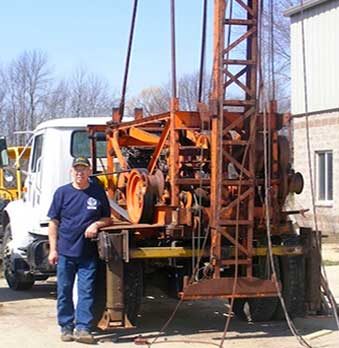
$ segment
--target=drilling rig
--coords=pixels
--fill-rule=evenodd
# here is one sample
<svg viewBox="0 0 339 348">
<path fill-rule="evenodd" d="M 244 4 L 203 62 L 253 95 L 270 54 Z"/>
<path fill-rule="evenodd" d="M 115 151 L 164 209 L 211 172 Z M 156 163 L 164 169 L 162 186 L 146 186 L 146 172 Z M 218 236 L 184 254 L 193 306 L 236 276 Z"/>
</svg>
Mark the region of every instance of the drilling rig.
<svg viewBox="0 0 339 348">
<path fill-rule="evenodd" d="M 122 122 L 121 108 L 114 109 L 111 122 L 106 125 L 89 125 L 88 130 L 91 141 L 94 175 L 105 177 L 105 183 L 114 217 L 114 224 L 100 231 L 97 243 L 100 257 L 104 261 L 106 270 L 106 291 L 104 311 L 98 326 L 102 329 L 134 326 L 144 287 L 161 273 L 166 279 L 165 285 L 169 294 L 184 300 L 223 298 L 233 299 L 233 312 L 244 320 L 248 315 L 244 309 L 247 302 L 252 321 L 263 321 L 283 318 L 284 314 L 277 295 L 280 288 L 289 316 L 304 315 L 306 310 L 317 311 L 320 305 L 320 263 L 314 248 L 317 233 L 307 228 L 294 229 L 288 216 L 301 212 L 284 210 L 287 195 L 301 192 L 303 188 L 303 176 L 292 169 L 289 140 L 279 132 L 285 124 L 284 116 L 278 112 L 275 100 L 260 104 L 260 56 L 259 51 L 260 5 L 258 0 L 233 0 L 237 9 L 230 13 L 224 0 L 214 0 L 214 38 L 213 83 L 209 103 L 198 103 L 196 111 L 180 111 L 180 102 L 173 92 L 168 112 L 144 117 L 141 109 L 136 109 L 134 121 Z M 97 142 L 104 137 L 107 145 L 107 165 L 104 172 L 97 172 L 96 155 Z M 234 85 L 240 91 L 235 98 L 229 97 Z"/>
</svg>

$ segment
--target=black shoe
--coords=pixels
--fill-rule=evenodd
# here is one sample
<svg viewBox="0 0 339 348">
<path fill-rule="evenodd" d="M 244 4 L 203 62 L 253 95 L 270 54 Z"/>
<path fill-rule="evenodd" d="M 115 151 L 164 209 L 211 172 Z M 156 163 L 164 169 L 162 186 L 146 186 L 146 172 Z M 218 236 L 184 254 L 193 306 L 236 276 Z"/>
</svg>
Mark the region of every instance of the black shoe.
<svg viewBox="0 0 339 348">
<path fill-rule="evenodd" d="M 76 329 L 74 333 L 74 337 L 76 342 L 89 344 L 93 344 L 96 343 L 96 342 L 92 334 L 88 330 L 84 329 Z"/>
<path fill-rule="evenodd" d="M 66 342 L 70 342 L 74 341 L 73 330 L 68 328 L 63 328 L 61 332 L 61 341 Z"/>
</svg>

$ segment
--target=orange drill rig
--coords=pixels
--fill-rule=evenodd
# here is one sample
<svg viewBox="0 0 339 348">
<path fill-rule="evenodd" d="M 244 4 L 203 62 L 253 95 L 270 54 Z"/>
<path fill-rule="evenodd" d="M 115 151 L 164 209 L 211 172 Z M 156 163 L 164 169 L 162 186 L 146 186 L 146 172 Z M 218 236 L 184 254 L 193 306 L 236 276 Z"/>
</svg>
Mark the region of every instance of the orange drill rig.
<svg viewBox="0 0 339 348">
<path fill-rule="evenodd" d="M 168 292 L 184 300 L 220 298 L 234 298 L 233 310 L 240 318 L 245 318 L 244 304 L 248 303 L 252 320 L 269 320 L 282 317 L 283 313 L 278 297 L 278 287 L 282 292 L 289 315 L 302 315 L 306 309 L 317 310 L 320 305 L 320 266 L 318 254 L 311 247 L 319 237 L 310 229 L 302 228 L 297 234 L 287 216 L 293 212 L 284 211 L 284 203 L 289 193 L 301 193 L 303 186 L 302 175 L 293 171 L 290 164 L 289 141 L 278 132 L 284 125 L 283 115 L 278 113 L 275 101 L 271 101 L 264 111 L 259 110 L 258 74 L 260 62 L 258 50 L 259 0 L 234 0 L 238 10 L 231 16 L 223 0 L 215 0 L 214 29 L 213 87 L 208 105 L 200 103 L 196 111 L 182 111 L 174 91 L 169 112 L 143 117 L 141 110 L 136 110 L 134 121 L 122 122 L 121 108 L 113 110 L 112 121 L 106 126 L 92 125 L 87 128 L 91 138 L 94 174 L 104 174 L 115 223 L 99 232 L 98 244 L 99 254 L 106 264 L 106 298 L 103 315 L 99 323 L 100 328 L 128 327 L 134 324 L 143 292 L 152 275 L 166 275 Z M 107 146 L 107 165 L 103 173 L 97 173 L 96 162 L 97 141 L 105 134 Z M 242 92 L 232 99 L 225 92 L 236 86 Z M 225 36 L 232 31 L 240 35 L 232 41 Z M 273 257 L 270 263 L 269 255 L 271 250 Z"/>
</svg>

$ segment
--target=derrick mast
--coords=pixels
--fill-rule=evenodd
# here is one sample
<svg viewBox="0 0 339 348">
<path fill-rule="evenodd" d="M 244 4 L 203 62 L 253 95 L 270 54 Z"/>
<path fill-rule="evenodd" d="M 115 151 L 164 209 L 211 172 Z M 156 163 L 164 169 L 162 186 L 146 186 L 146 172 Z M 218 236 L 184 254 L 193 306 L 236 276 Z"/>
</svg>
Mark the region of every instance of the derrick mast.
<svg viewBox="0 0 339 348">
<path fill-rule="evenodd" d="M 215 276 L 219 275 L 221 265 L 234 265 L 236 261 L 246 266 L 246 275 L 250 277 L 252 273 L 252 255 L 254 219 L 255 163 L 255 145 L 257 110 L 258 25 L 258 4 L 256 0 L 249 0 L 246 4 L 241 0 L 234 0 L 235 8 L 226 10 L 226 3 L 222 0 L 215 0 L 214 27 L 214 53 L 212 102 L 213 108 L 213 114 L 211 140 L 211 203 L 212 217 L 211 226 L 212 232 L 211 255 L 215 260 Z M 229 242 L 240 250 L 239 261 L 234 260 L 223 260 L 221 254 L 222 240 Z M 234 91 L 233 86 L 239 87 Z"/>
</svg>

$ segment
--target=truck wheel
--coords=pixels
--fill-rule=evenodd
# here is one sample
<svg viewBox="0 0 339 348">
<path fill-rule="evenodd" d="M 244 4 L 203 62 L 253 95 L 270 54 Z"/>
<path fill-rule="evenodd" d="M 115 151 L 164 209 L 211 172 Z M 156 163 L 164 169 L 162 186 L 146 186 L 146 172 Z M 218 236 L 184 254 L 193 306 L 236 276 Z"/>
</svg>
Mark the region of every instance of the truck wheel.
<svg viewBox="0 0 339 348">
<path fill-rule="evenodd" d="M 233 307 L 233 312 L 237 315 L 239 319 L 244 320 L 250 320 L 254 322 L 261 322 L 268 321 L 272 319 L 276 311 L 279 299 L 278 297 L 259 297 L 255 298 L 235 299 Z M 254 276 L 263 279 L 268 279 L 271 273 L 270 268 L 267 257 L 258 257 L 258 264 L 255 265 L 254 272 Z M 278 279 L 279 277 L 279 272 L 277 259 L 278 258 L 274 257 L 275 266 Z M 248 313 L 245 312 L 245 306 L 246 302 L 248 306 Z"/>
<path fill-rule="evenodd" d="M 248 301 L 251 320 L 254 322 L 259 322 L 270 321 L 272 318 L 276 310 L 278 302 L 278 297 L 264 297 L 262 298 L 252 298 Z"/>
<path fill-rule="evenodd" d="M 259 322 L 270 321 L 275 313 L 277 305 L 278 298 L 274 297 L 265 297 L 261 298 L 255 298 L 239 299 L 235 299 L 233 306 L 233 311 L 240 320 L 247 321 L 249 320 L 255 322 Z M 245 305 L 248 304 L 248 313 L 247 313 Z"/>
<path fill-rule="evenodd" d="M 296 256 L 280 256 L 280 271 L 281 275 L 280 277 L 282 284 L 282 295 L 284 299 L 286 308 L 288 313 L 291 318 L 296 317 L 301 317 L 305 316 L 305 258 L 301 255 Z M 279 303 L 273 319 L 280 320 L 285 319 L 285 315 L 282 307 L 280 303 Z"/>
<path fill-rule="evenodd" d="M 247 314 L 246 316 L 244 305 L 245 307 L 246 299 L 239 298 L 235 298 L 237 299 L 234 299 L 233 307 L 232 309 L 234 313 L 240 320 L 247 321 L 248 319 Z"/>
<path fill-rule="evenodd" d="M 142 264 L 139 262 L 130 262 L 125 264 L 124 272 L 124 276 L 125 288 L 124 295 L 125 311 L 129 320 L 133 326 L 135 325 L 140 308 L 143 295 L 143 273 Z"/>
<path fill-rule="evenodd" d="M 13 269 L 12 260 L 12 252 L 10 247 L 10 243 L 12 240 L 12 236 L 11 231 L 10 224 L 7 224 L 5 228 L 3 242 L 3 270 L 4 276 L 7 282 L 9 287 L 14 290 L 26 290 L 31 289 L 34 283 L 34 279 L 32 275 L 26 275 L 17 271 Z"/>
<path fill-rule="evenodd" d="M 4 210 L 7 205 L 9 202 L 10 201 L 2 198 L 0 198 L 0 264 L 1 264 L 3 257 L 3 247 L 4 229 L 4 225 L 3 227 L 4 219 Z"/>
</svg>

